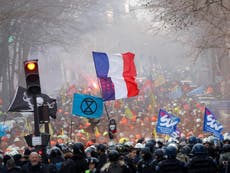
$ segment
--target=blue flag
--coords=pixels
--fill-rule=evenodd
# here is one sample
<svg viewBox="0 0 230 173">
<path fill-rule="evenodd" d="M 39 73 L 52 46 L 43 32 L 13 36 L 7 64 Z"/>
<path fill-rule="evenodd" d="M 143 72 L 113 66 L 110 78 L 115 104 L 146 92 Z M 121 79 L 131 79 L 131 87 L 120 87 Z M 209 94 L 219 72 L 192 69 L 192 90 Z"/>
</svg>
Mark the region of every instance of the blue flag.
<svg viewBox="0 0 230 173">
<path fill-rule="evenodd" d="M 203 131 L 212 133 L 215 136 L 220 139 L 222 139 L 223 138 L 222 133 L 223 128 L 222 124 L 218 122 L 215 116 L 211 111 L 206 108 L 205 107 L 204 118 Z"/>
<path fill-rule="evenodd" d="M 182 97 L 183 93 L 182 88 L 179 86 L 174 87 L 176 88 L 172 88 L 174 89 L 170 92 L 168 94 L 169 99 L 177 99 L 181 97 Z"/>
<path fill-rule="evenodd" d="M 177 138 L 181 136 L 181 133 L 177 127 L 176 125 L 174 128 L 174 131 L 169 135 L 173 138 Z"/>
<path fill-rule="evenodd" d="M 103 101 L 101 98 L 92 96 L 90 95 L 78 94 L 74 94 L 73 100 L 72 113 L 74 115 L 81 116 L 89 118 L 97 118 L 101 117 L 101 116 L 103 112 Z"/>
<path fill-rule="evenodd" d="M 204 94 L 205 90 L 205 87 L 203 86 L 199 86 L 201 87 L 196 88 L 191 91 L 187 93 L 187 96 L 192 96 Z"/>
<path fill-rule="evenodd" d="M 8 127 L 4 125 L 0 124 L 0 137 L 7 135 L 6 134 L 7 129 L 8 131 Z"/>
<path fill-rule="evenodd" d="M 157 132 L 163 134 L 169 134 L 169 135 L 173 133 L 176 129 L 176 125 L 180 122 L 180 118 L 168 113 L 169 112 L 163 111 L 165 110 L 160 109 L 158 116 L 158 119 L 156 129 Z"/>
</svg>

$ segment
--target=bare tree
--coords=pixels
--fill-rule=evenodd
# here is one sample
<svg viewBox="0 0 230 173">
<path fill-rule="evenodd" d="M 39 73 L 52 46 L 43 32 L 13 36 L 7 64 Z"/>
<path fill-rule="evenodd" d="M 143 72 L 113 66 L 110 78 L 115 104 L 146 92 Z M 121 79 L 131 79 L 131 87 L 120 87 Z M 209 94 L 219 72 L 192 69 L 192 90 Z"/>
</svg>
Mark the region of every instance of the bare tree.
<svg viewBox="0 0 230 173">
<path fill-rule="evenodd" d="M 230 73 L 229 69 L 230 61 L 230 2 L 227 0 L 146 0 L 144 1 L 140 1 L 141 5 L 140 7 L 147 10 L 151 12 L 152 16 L 152 21 L 153 23 L 157 21 L 160 24 L 158 29 L 166 31 L 189 32 L 186 37 L 187 39 L 187 43 L 193 43 L 193 47 L 196 48 L 197 55 L 193 57 L 196 59 L 201 52 L 207 51 L 212 52 L 214 65 L 215 71 L 222 75 L 223 81 L 223 96 L 229 96 L 230 90 Z"/>
<path fill-rule="evenodd" d="M 23 77 L 22 61 L 28 58 L 29 54 L 34 51 L 45 49 L 49 45 L 53 45 L 60 46 L 64 48 L 67 48 L 78 40 L 79 31 L 84 30 L 82 23 L 81 16 L 90 6 L 90 4 L 94 5 L 96 3 L 88 3 L 93 0 L 19 0 L 12 0 L 10 1 L 0 0 L 0 62 L 1 60 L 0 69 L 0 95 L 6 104 L 9 102 L 10 95 L 13 91 L 15 87 L 15 82 L 22 84 L 23 82 L 17 80 Z"/>
</svg>

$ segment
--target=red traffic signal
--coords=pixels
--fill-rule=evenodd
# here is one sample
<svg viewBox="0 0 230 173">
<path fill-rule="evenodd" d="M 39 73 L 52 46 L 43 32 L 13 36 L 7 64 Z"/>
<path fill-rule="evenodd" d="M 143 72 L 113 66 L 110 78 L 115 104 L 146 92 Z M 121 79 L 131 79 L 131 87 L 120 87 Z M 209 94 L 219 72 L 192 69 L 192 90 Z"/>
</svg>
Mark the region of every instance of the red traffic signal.
<svg viewBox="0 0 230 173">
<path fill-rule="evenodd" d="M 40 80 L 38 66 L 38 60 L 36 59 L 34 60 L 28 60 L 24 61 L 24 66 L 26 82 L 28 92 L 32 94 L 39 94 L 41 93 Z"/>
</svg>

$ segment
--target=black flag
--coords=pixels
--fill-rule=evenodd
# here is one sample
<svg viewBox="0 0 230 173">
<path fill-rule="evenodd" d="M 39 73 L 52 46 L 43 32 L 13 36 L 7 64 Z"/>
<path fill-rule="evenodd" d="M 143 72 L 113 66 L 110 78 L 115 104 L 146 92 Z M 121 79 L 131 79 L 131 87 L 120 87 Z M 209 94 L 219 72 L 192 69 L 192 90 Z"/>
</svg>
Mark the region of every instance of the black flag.
<svg viewBox="0 0 230 173">
<path fill-rule="evenodd" d="M 33 98 L 31 94 L 30 96 L 27 92 L 27 89 L 23 88 L 24 87 L 19 86 L 11 103 L 8 109 L 9 112 L 32 112 L 34 111 L 34 107 Z M 56 99 L 50 98 L 48 95 L 44 94 L 38 94 L 37 96 L 36 94 L 37 101 L 39 98 L 43 100 L 43 104 L 44 104 L 48 105 L 49 109 L 49 114 L 52 118 L 56 118 L 57 106 Z M 38 101 L 37 106 L 43 106 L 38 104 L 40 104 Z"/>
</svg>

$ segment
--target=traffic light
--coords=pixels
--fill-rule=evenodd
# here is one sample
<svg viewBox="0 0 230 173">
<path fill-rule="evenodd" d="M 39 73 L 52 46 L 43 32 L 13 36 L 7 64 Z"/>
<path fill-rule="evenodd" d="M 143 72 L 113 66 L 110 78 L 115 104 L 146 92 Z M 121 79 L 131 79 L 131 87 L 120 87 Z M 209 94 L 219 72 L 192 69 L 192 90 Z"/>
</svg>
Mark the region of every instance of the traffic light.
<svg viewBox="0 0 230 173">
<path fill-rule="evenodd" d="M 37 59 L 33 60 L 28 60 L 24 61 L 25 78 L 26 78 L 27 91 L 32 94 L 39 94 L 41 93 L 40 80 L 39 76 L 38 61 Z"/>
</svg>

